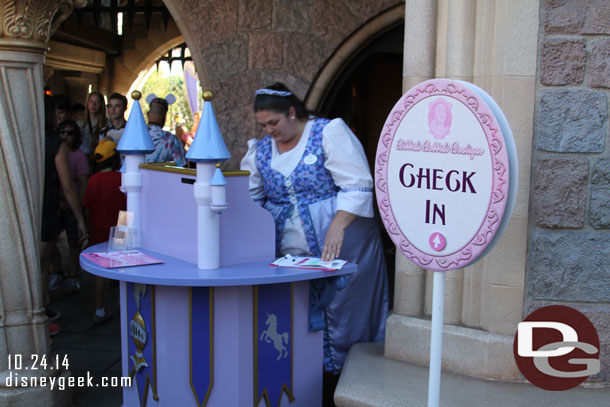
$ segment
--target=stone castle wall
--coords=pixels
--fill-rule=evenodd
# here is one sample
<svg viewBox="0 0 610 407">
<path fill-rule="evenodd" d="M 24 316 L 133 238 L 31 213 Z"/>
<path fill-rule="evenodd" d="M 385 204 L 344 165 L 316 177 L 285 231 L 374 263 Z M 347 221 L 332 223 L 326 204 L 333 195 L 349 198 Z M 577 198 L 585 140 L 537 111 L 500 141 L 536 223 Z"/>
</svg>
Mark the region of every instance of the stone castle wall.
<svg viewBox="0 0 610 407">
<path fill-rule="evenodd" d="M 215 92 L 214 109 L 227 146 L 232 153 L 232 157 L 223 168 L 233 170 L 239 168 L 239 162 L 247 150 L 247 140 L 258 135 L 251 107 L 255 89 L 280 81 L 292 89 L 299 97 L 304 98 L 316 76 L 340 44 L 363 24 L 387 9 L 403 4 L 403 0 L 365 0 L 359 1 L 339 0 L 233 0 L 218 2 L 192 1 L 175 2 L 173 16 L 180 23 L 177 12 L 183 17 L 183 23 L 190 28 L 192 39 L 189 46 L 194 54 L 200 53 L 211 89 Z M 203 78 L 201 86 L 207 86 Z"/>
<path fill-rule="evenodd" d="M 532 167 L 531 212 L 525 306 L 524 311 L 526 315 L 536 308 L 544 305 L 563 304 L 580 310 L 594 323 L 600 336 L 602 371 L 593 380 L 610 381 L 610 147 L 608 126 L 610 86 L 610 3 L 605 0 L 552 1 L 544 0 L 541 4 L 541 28 L 540 33 L 537 84 L 537 104 Z"/>
</svg>

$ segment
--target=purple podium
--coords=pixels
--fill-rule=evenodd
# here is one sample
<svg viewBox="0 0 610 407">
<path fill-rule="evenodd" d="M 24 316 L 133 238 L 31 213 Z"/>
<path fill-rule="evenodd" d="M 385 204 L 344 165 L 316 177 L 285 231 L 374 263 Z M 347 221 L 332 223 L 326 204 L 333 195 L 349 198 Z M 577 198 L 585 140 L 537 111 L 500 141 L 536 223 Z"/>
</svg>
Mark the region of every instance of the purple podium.
<svg viewBox="0 0 610 407">
<path fill-rule="evenodd" d="M 142 165 L 141 251 L 163 262 L 162 264 L 110 269 L 101 267 L 81 256 L 81 267 L 92 274 L 120 281 L 122 368 L 123 376 L 132 376 L 132 386 L 123 389 L 123 405 L 127 407 L 144 406 L 285 406 L 313 407 L 322 405 L 323 340 L 321 331 L 309 332 L 309 280 L 353 273 L 358 268 L 350 263 L 338 272 L 273 267 L 268 264 L 274 259 L 275 235 L 272 216 L 251 200 L 248 194 L 248 173 L 226 173 L 228 209 L 220 215 L 220 269 L 204 270 L 197 267 L 196 205 L 193 198 L 194 170 L 156 165 Z M 88 248 L 85 252 L 105 252 L 106 243 Z"/>
</svg>

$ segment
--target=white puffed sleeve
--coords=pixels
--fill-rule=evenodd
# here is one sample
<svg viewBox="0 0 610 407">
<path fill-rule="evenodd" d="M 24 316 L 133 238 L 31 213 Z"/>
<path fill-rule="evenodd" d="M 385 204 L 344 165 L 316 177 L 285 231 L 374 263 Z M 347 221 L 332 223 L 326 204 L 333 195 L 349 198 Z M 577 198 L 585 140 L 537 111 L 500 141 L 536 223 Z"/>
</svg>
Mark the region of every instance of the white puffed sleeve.
<svg viewBox="0 0 610 407">
<path fill-rule="evenodd" d="M 256 148 L 258 140 L 256 139 L 250 139 L 248 142 L 248 150 L 244 157 L 241 159 L 240 169 L 245 170 L 250 172 L 249 183 L 249 191 L 251 198 L 260 204 L 264 203 L 265 196 L 262 176 L 258 170 L 256 163 Z"/>
<path fill-rule="evenodd" d="M 334 119 L 324 128 L 323 133 L 322 147 L 326 156 L 325 167 L 331 174 L 335 183 L 340 189 L 337 198 L 337 210 L 343 210 L 364 217 L 373 217 L 373 181 L 362 145 L 342 119 Z"/>
</svg>

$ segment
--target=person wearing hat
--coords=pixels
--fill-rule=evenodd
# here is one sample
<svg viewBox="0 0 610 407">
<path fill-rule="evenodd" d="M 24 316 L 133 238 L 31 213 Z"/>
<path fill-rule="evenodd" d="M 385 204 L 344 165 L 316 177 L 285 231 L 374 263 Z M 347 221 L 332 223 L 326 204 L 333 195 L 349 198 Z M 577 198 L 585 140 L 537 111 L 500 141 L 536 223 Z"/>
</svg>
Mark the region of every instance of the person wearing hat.
<svg viewBox="0 0 610 407">
<path fill-rule="evenodd" d="M 186 166 L 186 161 L 182 144 L 175 135 L 170 132 L 163 130 L 168 109 L 168 102 L 174 103 L 175 99 L 174 95 L 168 95 L 166 99 L 157 97 L 153 94 L 146 98 L 150 107 L 148 113 L 148 127 L 151 138 L 155 146 L 155 152 L 146 155 L 146 162 L 163 162 L 174 161 L 177 166 Z"/>
<path fill-rule="evenodd" d="M 89 245 L 94 245 L 108 240 L 109 231 L 112 226 L 116 226 L 119 211 L 126 210 L 127 203 L 126 196 L 120 191 L 121 181 L 121 175 L 118 171 L 121 164 L 120 156 L 116 150 L 117 144 L 107 140 L 101 140 L 93 153 L 98 171 L 92 175 L 88 182 L 83 202 L 89 220 L 90 234 Z M 96 310 L 92 323 L 98 324 L 106 321 L 112 317 L 103 306 L 104 279 L 96 276 L 95 293 Z"/>
</svg>

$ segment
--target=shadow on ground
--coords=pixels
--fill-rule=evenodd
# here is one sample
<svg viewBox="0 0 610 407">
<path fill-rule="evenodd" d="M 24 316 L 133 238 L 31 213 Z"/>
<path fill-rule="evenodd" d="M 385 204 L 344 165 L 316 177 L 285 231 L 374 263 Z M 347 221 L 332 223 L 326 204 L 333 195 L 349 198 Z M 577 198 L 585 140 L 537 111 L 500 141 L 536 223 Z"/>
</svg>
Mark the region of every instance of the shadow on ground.
<svg viewBox="0 0 610 407">
<path fill-rule="evenodd" d="M 81 285 L 80 291 L 75 293 L 67 293 L 61 288 L 51 293 L 51 302 L 48 307 L 61 313 L 59 320 L 61 331 L 53 337 L 52 350 L 53 355 L 59 355 L 62 361 L 66 354 L 72 376 L 86 378 L 89 374 L 94 387 L 76 387 L 72 388 L 74 396 L 73 400 L 74 406 L 101 407 L 118 407 L 122 405 L 122 389 L 118 387 L 102 387 L 102 377 L 117 377 L 120 381 L 121 371 L 120 323 L 119 304 L 119 287 L 117 282 L 108 280 L 106 283 L 105 298 L 106 307 L 114 314 L 112 319 L 100 325 L 94 325 L 92 319 L 94 312 L 94 276 L 82 271 L 78 278 Z"/>
</svg>

